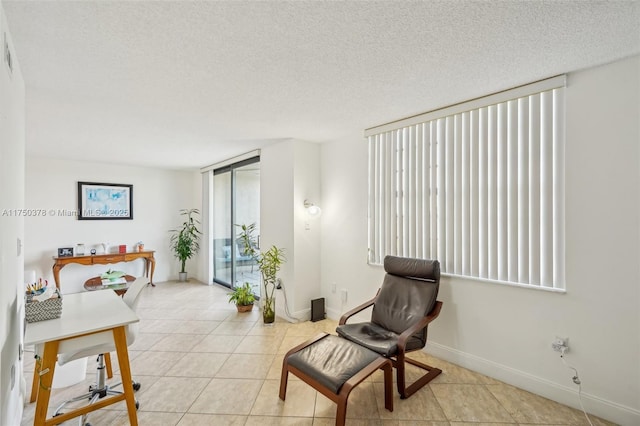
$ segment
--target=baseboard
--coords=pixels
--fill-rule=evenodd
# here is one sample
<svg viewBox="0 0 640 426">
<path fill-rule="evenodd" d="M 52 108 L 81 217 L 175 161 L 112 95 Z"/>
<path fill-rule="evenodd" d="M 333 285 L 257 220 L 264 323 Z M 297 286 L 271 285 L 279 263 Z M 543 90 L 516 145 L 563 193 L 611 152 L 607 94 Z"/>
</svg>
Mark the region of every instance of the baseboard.
<svg viewBox="0 0 640 426">
<path fill-rule="evenodd" d="M 342 312 L 332 308 L 326 308 L 327 318 L 338 320 L 342 316 Z"/>
<path fill-rule="evenodd" d="M 427 353 L 460 366 L 485 375 L 560 403 L 581 410 L 576 389 L 564 386 L 500 364 L 430 341 L 427 345 Z M 582 392 L 582 397 L 585 408 L 589 413 L 624 426 L 640 425 L 640 411 L 635 409 Z"/>
<path fill-rule="evenodd" d="M 310 320 L 311 316 L 311 309 L 309 308 L 301 310 L 291 313 L 291 317 L 287 315 L 285 309 L 281 307 L 276 303 L 276 316 L 285 320 L 292 323 L 306 321 Z"/>
</svg>

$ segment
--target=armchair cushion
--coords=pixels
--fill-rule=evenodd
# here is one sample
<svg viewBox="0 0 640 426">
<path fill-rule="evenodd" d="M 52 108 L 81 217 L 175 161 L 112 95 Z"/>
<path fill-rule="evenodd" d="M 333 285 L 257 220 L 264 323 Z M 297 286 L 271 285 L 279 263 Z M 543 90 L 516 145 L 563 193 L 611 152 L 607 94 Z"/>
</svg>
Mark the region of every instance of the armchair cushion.
<svg viewBox="0 0 640 426">
<path fill-rule="evenodd" d="M 424 279 L 432 281 L 438 281 L 440 276 L 440 271 L 439 262 L 436 260 L 430 260 L 409 258 L 405 258 L 394 256 L 386 256 L 384 260 L 384 268 L 387 273 L 399 276 L 411 277 L 420 279 Z"/>
<path fill-rule="evenodd" d="M 435 305 L 439 287 L 439 263 L 435 261 L 418 259 L 410 259 L 387 256 L 384 265 L 387 272 L 373 308 L 371 322 L 399 334 L 429 314 Z M 414 336 L 426 344 L 426 328 L 423 333 L 419 333 Z"/>
<path fill-rule="evenodd" d="M 341 325 L 335 331 L 342 337 L 387 357 L 393 356 L 397 353 L 399 334 L 396 333 L 371 322 L 348 324 Z M 406 351 L 422 348 L 425 344 L 421 339 L 412 336 L 407 340 Z"/>
</svg>

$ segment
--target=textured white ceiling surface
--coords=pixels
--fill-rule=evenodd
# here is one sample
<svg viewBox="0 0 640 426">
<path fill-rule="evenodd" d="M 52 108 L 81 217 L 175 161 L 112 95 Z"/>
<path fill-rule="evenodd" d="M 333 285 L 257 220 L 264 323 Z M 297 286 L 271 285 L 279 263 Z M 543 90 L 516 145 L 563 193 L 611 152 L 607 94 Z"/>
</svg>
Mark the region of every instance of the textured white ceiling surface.
<svg viewBox="0 0 640 426">
<path fill-rule="evenodd" d="M 636 1 L 162 1 L 2 1 L 27 90 L 27 152 L 34 155 L 181 169 L 198 168 L 286 138 L 323 142 L 361 137 L 365 128 L 551 76 L 602 64 L 640 53 L 640 3 Z"/>
</svg>

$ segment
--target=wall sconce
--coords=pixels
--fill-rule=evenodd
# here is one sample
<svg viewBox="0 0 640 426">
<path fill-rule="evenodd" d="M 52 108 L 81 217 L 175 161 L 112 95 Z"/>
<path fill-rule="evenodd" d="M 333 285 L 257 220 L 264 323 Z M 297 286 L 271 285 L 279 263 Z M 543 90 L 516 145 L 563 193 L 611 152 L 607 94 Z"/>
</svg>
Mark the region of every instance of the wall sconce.
<svg viewBox="0 0 640 426">
<path fill-rule="evenodd" d="M 318 217 L 320 216 L 322 211 L 320 207 L 316 205 L 315 205 L 307 200 L 304 201 L 304 206 L 308 215 L 312 217 Z"/>
</svg>

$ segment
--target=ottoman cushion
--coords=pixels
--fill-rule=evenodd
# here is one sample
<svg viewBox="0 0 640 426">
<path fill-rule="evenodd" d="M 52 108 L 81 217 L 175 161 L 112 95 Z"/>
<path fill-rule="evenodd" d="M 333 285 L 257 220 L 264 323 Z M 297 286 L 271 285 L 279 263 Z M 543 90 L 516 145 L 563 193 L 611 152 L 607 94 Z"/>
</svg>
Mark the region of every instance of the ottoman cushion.
<svg viewBox="0 0 640 426">
<path fill-rule="evenodd" d="M 289 365 L 298 369 L 317 381 L 337 395 L 343 384 L 365 367 L 379 358 L 379 354 L 368 349 L 336 336 L 330 335 L 289 356 L 288 361 Z"/>
</svg>

